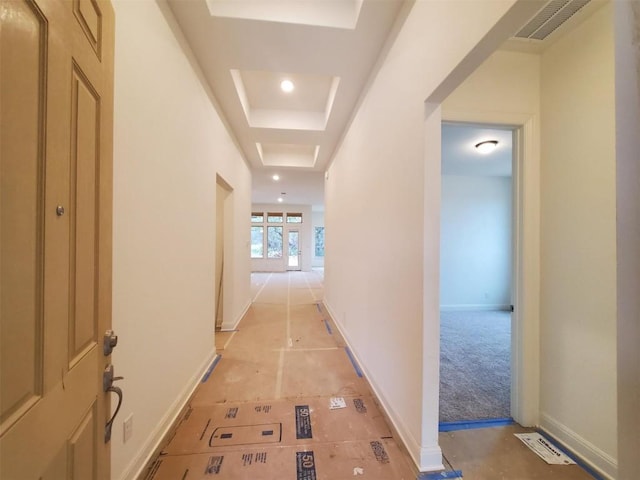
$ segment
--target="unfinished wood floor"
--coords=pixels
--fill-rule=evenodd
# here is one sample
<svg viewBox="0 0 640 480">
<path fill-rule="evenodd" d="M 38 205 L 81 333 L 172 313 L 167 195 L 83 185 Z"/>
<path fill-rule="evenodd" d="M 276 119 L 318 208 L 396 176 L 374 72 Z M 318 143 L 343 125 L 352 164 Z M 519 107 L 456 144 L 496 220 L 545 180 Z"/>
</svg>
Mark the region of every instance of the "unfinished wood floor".
<svg viewBox="0 0 640 480">
<path fill-rule="evenodd" d="M 593 478 L 576 466 L 549 467 L 512 435 L 514 431 L 526 431 L 520 427 L 498 428 L 441 433 L 440 440 L 448 473 L 417 476 L 406 453 L 397 444 L 365 380 L 359 375 L 334 324 L 322 307 L 322 275 L 315 272 L 291 272 L 278 274 L 256 273 L 252 275 L 253 303 L 235 332 L 216 332 L 215 343 L 220 360 L 199 387 L 163 451 L 142 478 L 146 480 L 210 480 L 217 479 L 288 480 L 329 480 L 357 478 L 383 480 L 454 478 L 453 471 L 460 470 L 466 480 L 541 480 L 548 479 L 585 480 Z M 342 407 L 332 409 L 332 401 Z"/>
</svg>

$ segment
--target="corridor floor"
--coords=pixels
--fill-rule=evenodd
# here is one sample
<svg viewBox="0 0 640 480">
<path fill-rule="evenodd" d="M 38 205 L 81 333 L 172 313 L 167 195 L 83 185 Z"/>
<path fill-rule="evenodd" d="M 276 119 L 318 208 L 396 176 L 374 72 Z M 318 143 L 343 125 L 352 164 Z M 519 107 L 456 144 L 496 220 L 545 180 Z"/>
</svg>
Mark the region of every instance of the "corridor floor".
<svg viewBox="0 0 640 480">
<path fill-rule="evenodd" d="M 363 378 L 352 361 L 335 326 L 321 308 L 322 275 L 315 272 L 292 272 L 283 274 L 252 274 L 253 303 L 235 332 L 216 332 L 216 349 L 221 358 L 206 381 L 200 384 L 173 436 L 147 474 L 146 480 L 253 479 L 330 480 L 352 478 L 395 480 L 414 480 L 416 476 L 407 458 L 397 445 Z"/>
<path fill-rule="evenodd" d="M 408 456 L 396 441 L 367 384 L 330 317 L 322 308 L 322 274 L 317 272 L 252 273 L 253 304 L 234 332 L 216 332 L 215 341 L 219 360 L 203 379 L 160 454 L 142 478 L 146 480 L 210 480 L 217 479 L 288 480 L 337 480 L 355 478 L 383 480 L 415 480 L 417 475 Z M 452 471 L 460 468 L 466 480 L 502 479 L 517 480 L 556 478 L 576 480 L 592 478 L 579 468 L 548 466 L 519 442 L 508 427 L 484 433 L 480 430 L 440 434 L 448 475 L 429 474 L 418 478 L 458 478 Z"/>
</svg>

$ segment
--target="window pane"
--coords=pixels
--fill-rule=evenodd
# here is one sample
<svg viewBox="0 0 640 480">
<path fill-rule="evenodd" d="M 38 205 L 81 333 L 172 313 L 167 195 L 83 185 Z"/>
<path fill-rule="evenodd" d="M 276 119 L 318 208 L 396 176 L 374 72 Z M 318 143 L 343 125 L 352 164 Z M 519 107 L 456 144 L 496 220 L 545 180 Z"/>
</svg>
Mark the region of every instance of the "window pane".
<svg viewBox="0 0 640 480">
<path fill-rule="evenodd" d="M 282 258 L 283 252 L 283 227 L 276 227 L 268 226 L 267 229 L 267 254 L 268 258 Z"/>
<path fill-rule="evenodd" d="M 287 215 L 286 222 L 289 223 L 302 223 L 302 214 L 300 213 L 288 213 Z"/>
<path fill-rule="evenodd" d="M 264 220 L 264 214 L 261 212 L 253 212 L 251 218 L 251 222 L 254 223 L 262 223 Z"/>
<path fill-rule="evenodd" d="M 270 223 L 283 223 L 283 215 L 284 214 L 280 213 L 269 212 L 267 217 L 267 221 Z"/>
<path fill-rule="evenodd" d="M 251 226 L 251 258 L 264 258 L 264 243 L 263 241 L 264 227 L 260 226 Z"/>
<path fill-rule="evenodd" d="M 315 227 L 315 257 L 324 257 L 324 227 Z"/>
</svg>

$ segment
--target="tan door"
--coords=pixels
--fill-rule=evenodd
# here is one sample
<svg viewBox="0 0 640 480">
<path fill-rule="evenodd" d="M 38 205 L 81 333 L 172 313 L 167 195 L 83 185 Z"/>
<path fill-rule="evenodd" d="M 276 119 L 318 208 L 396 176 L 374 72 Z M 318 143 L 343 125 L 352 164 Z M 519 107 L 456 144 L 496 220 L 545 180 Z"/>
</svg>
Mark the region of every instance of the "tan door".
<svg viewBox="0 0 640 480">
<path fill-rule="evenodd" d="M 4 480 L 33 479 L 109 479 L 109 449 L 104 440 L 105 424 L 110 413 L 109 399 L 102 387 L 102 373 L 111 358 L 103 354 L 103 335 L 111 323 L 111 251 L 113 52 L 114 18 L 110 3 L 100 0 L 0 0 L 0 315 L 0 477 Z"/>
</svg>

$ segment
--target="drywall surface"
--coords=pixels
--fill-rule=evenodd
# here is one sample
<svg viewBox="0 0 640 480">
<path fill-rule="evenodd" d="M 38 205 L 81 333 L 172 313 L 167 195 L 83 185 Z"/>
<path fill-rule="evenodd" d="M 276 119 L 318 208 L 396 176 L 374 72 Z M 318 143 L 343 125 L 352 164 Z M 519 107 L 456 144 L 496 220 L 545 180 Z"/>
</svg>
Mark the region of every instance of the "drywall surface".
<svg viewBox="0 0 640 480">
<path fill-rule="evenodd" d="M 124 390 L 124 403 L 114 426 L 112 441 L 112 479 L 134 478 L 213 358 L 216 200 L 216 173 L 233 187 L 234 209 L 233 233 L 237 246 L 233 256 L 233 300 L 226 312 L 239 318 L 250 301 L 249 229 L 251 174 L 222 123 L 187 56 L 182 39 L 174 34 L 170 20 L 156 2 L 114 1 L 116 15 L 115 81 L 114 184 L 113 326 L 120 341 L 112 356 L 116 374 L 125 376 L 118 384 Z M 133 413 L 133 436 L 124 444 L 122 421 Z"/>
<path fill-rule="evenodd" d="M 437 444 L 439 343 L 438 288 L 439 228 L 432 229 L 427 247 L 424 228 L 439 218 L 439 156 L 427 155 L 426 161 L 434 163 L 425 178 L 425 100 L 508 10 L 515 2 L 419 2 L 414 4 L 359 108 L 328 171 L 325 189 L 326 256 L 325 261 L 325 304 L 340 327 L 419 468 L 423 470 L 437 469 L 441 464 L 441 453 Z M 435 272 L 423 277 L 427 263 Z"/>
<path fill-rule="evenodd" d="M 316 227 L 324 227 L 324 212 L 312 212 L 313 222 L 313 229 L 312 233 L 313 237 L 313 249 L 312 253 L 313 257 L 312 264 L 313 267 L 324 267 L 324 256 L 316 256 L 316 239 L 315 235 Z"/>
<path fill-rule="evenodd" d="M 492 113 L 496 119 L 493 123 L 503 123 L 501 117 L 505 114 L 519 113 L 531 116 L 539 115 L 540 105 L 539 87 L 540 77 L 540 57 L 536 54 L 500 50 L 495 52 L 484 62 L 453 92 L 446 99 L 442 105 L 443 111 L 442 115 L 445 120 L 455 119 L 456 115 L 461 113 L 488 112 Z"/>
<path fill-rule="evenodd" d="M 516 240 L 516 260 L 520 277 L 513 279 L 514 292 L 511 300 L 516 308 L 512 327 L 513 379 L 518 379 L 512 391 L 511 415 L 522 425 L 533 426 L 539 424 L 539 361 L 540 217 L 540 55 L 500 50 L 495 52 L 466 79 L 442 104 L 442 116 L 444 120 L 485 124 L 511 125 L 518 128 L 517 135 L 520 155 L 513 173 L 513 186 L 517 187 L 518 221 L 513 227 Z"/>
<path fill-rule="evenodd" d="M 546 429 L 609 476 L 616 478 L 617 449 L 616 320 L 616 169 L 614 74 L 614 54 L 612 6 L 607 4 L 545 51 L 542 56 L 541 99 L 542 112 L 541 229 L 541 426 Z"/>
<path fill-rule="evenodd" d="M 268 258 L 267 253 L 267 246 L 265 242 L 264 247 L 264 258 L 251 258 L 251 267 L 253 272 L 282 272 L 287 270 L 287 257 L 288 249 L 287 240 L 289 230 L 295 230 L 299 231 L 299 246 L 301 253 L 300 261 L 302 271 L 310 271 L 312 264 L 312 255 L 313 239 L 312 234 L 313 226 L 311 206 L 307 205 L 263 204 L 252 204 L 252 212 L 260 212 L 265 214 L 265 224 L 252 223 L 251 226 L 257 226 L 264 225 L 264 236 L 266 241 L 268 226 L 283 226 L 283 256 L 280 258 Z M 302 213 L 302 223 L 287 223 L 285 218 L 285 223 L 275 223 L 271 224 L 266 222 L 268 212 L 276 213 L 280 213 L 285 215 L 289 213 Z M 251 221 L 248 216 L 246 221 L 247 229 Z"/>
<path fill-rule="evenodd" d="M 640 462 L 637 457 L 640 450 L 640 352 L 640 277 L 640 185 L 640 164 L 638 160 L 640 149 L 640 64 L 640 2 L 614 2 L 615 13 L 616 71 L 616 151 L 617 173 L 617 244 L 618 266 L 617 276 L 618 290 L 617 306 L 618 310 L 618 377 L 618 454 L 619 462 L 618 479 L 623 480 L 632 480 L 640 477 Z"/>
<path fill-rule="evenodd" d="M 511 250 L 512 208 L 511 177 L 442 175 L 440 283 L 440 301 L 442 310 L 493 310 L 508 309 L 511 302 Z"/>
</svg>

